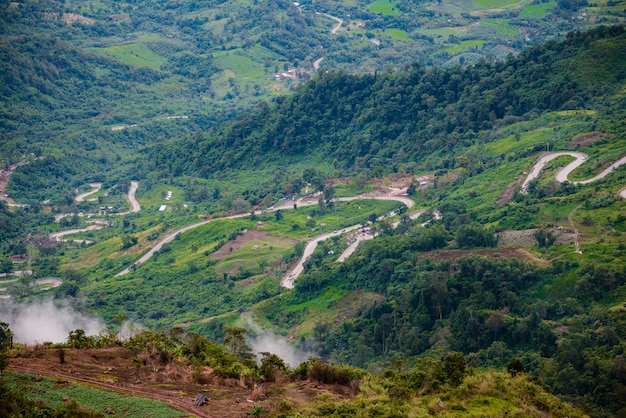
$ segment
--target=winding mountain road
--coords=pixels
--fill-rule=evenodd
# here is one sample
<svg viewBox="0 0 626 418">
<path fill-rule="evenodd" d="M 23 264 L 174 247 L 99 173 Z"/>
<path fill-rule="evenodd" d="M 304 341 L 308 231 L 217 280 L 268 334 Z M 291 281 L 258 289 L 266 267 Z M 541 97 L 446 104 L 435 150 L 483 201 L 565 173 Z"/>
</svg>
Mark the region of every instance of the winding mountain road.
<svg viewBox="0 0 626 418">
<path fill-rule="evenodd" d="M 329 18 L 335 21 L 336 22 L 333 26 L 331 30 L 332 35 L 337 33 L 337 32 L 341 27 L 343 23 L 343 19 L 331 15 L 326 13 L 316 12 L 315 13 L 315 14 L 324 16 Z"/>
<path fill-rule="evenodd" d="M 528 185 L 532 180 L 536 179 L 539 173 L 548 162 L 554 159 L 564 155 L 572 156 L 576 159 L 558 171 L 555 176 L 555 180 L 560 183 L 568 181 L 569 174 L 574 170 L 579 167 L 587 161 L 589 155 L 579 152 L 561 151 L 563 152 L 555 152 L 541 157 L 533 166 L 522 186 L 521 193 L 526 194 L 528 191 Z M 603 178 L 607 175 L 612 172 L 618 167 L 626 163 L 626 156 L 623 156 L 597 175 L 587 180 L 571 182 L 575 185 L 583 185 L 591 183 Z M 573 213 L 581 206 L 576 206 L 568 215 L 568 221 L 570 225 L 574 230 L 574 235 L 575 253 L 582 254 L 579 244 L 579 232 L 573 221 Z M 626 200 L 626 187 L 619 192 L 620 197 Z"/>
<path fill-rule="evenodd" d="M 75 197 L 74 201 L 77 203 L 84 201 L 86 197 L 93 194 L 97 192 L 101 189 L 102 185 L 102 183 L 90 183 L 89 186 L 91 186 L 93 189 L 87 192 L 82 194 Z"/>
<path fill-rule="evenodd" d="M 585 154 L 580 152 L 565 151 L 552 153 L 543 156 L 535 163 L 522 186 L 522 193 L 527 193 L 529 182 L 536 178 L 545 165 L 550 161 L 563 155 L 573 156 L 575 160 L 559 171 L 555 177 L 557 182 L 565 182 L 572 171 L 584 163 L 589 157 Z M 302 272 L 304 268 L 304 264 L 314 251 L 319 242 L 338 235 L 357 230 L 362 225 L 354 225 L 313 238 L 307 245 L 301 258 L 294 268 L 287 272 L 281 281 L 281 286 L 288 288 L 293 288 L 293 283 Z M 117 277 L 127 274 L 147 261 L 166 244 L 175 239 L 177 235 L 188 231 L 216 220 L 233 219 L 250 216 L 246 213 L 207 220 L 195 223 L 176 230 L 166 236 L 145 254 L 130 266 L 115 275 Z M 406 205 L 409 209 L 414 206 L 414 202 L 410 198 L 402 196 L 369 196 L 362 195 L 353 197 L 337 198 L 336 201 L 350 201 L 360 199 L 373 199 L 397 201 Z M 596 176 L 590 179 L 572 183 L 576 184 L 587 184 L 600 179 L 604 177 L 621 165 L 626 163 L 626 155 Z M 366 233 L 357 237 L 357 242 L 350 246 L 340 257 L 338 261 L 342 261 L 354 251 L 359 241 L 374 238 Z M 132 182 L 129 194 L 129 200 L 134 203 L 132 212 L 140 210 L 139 205 L 134 198 L 134 193 L 137 187 L 137 182 Z M 280 205 L 269 209 L 269 212 L 290 208 L 294 202 L 288 201 Z M 317 204 L 317 202 L 299 200 L 295 202 L 299 207 Z M 620 191 L 620 195 L 626 199 L 626 188 Z M 412 219 L 419 216 L 421 212 L 410 215 Z M 261 214 L 262 210 L 254 213 Z"/>
<path fill-rule="evenodd" d="M 83 232 L 100 229 L 103 227 L 101 226 L 92 225 L 92 226 L 86 228 L 66 230 L 53 233 L 47 237 L 52 240 L 59 242 L 70 242 L 85 243 L 89 244 L 92 241 L 84 240 L 72 240 L 62 239 L 61 237 L 78 233 Z"/>
<path fill-rule="evenodd" d="M 211 219 L 195 223 L 176 230 L 169 234 L 165 237 L 145 254 L 131 265 L 115 275 L 115 277 L 120 277 L 129 273 L 147 261 L 166 244 L 174 240 L 177 235 L 217 220 L 232 219 L 236 219 L 249 216 L 248 213 L 234 215 Z M 414 205 L 413 201 L 407 197 L 397 196 L 365 196 L 361 196 L 338 198 L 334 201 L 349 201 L 361 199 L 368 199 L 391 200 L 397 201 L 405 204 L 410 208 Z M 300 200 L 295 202 L 289 201 L 269 209 L 265 212 L 273 212 L 293 207 L 294 203 L 301 207 L 309 206 L 319 204 L 315 201 L 306 201 Z M 332 236 L 340 234 L 349 230 L 357 229 L 360 225 L 356 225 L 343 230 L 323 235 L 322 237 L 327 235 Z M 320 237 L 316 237 L 309 245 L 315 243 L 312 248 L 311 255 L 317 244 L 317 241 L 324 240 Z M 258 215 L 263 213 L 263 211 L 255 211 L 254 213 Z"/>
<path fill-rule="evenodd" d="M 528 185 L 532 180 L 536 179 L 539 173 L 548 162 L 561 156 L 567 155 L 575 158 L 576 159 L 557 172 L 555 179 L 557 182 L 562 183 L 568 181 L 568 177 L 571 172 L 582 165 L 588 160 L 588 155 L 580 152 L 566 151 L 554 152 L 543 156 L 534 164 L 522 186 L 522 193 L 526 194 L 528 190 Z M 575 185 L 583 185 L 588 184 L 603 178 L 618 167 L 626 163 L 626 157 L 625 155 L 610 166 L 594 177 L 586 180 L 571 182 Z M 619 193 L 622 197 L 626 198 L 622 192 Z"/>
</svg>

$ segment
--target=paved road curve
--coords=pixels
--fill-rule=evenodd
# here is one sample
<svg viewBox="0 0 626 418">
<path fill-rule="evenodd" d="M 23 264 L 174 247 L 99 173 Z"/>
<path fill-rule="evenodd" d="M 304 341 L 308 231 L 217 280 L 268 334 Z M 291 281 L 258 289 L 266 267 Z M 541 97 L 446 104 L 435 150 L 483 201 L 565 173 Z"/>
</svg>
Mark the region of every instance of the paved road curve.
<svg viewBox="0 0 626 418">
<path fill-rule="evenodd" d="M 359 229 L 362 225 L 358 224 L 349 227 L 313 238 L 307 245 L 300 259 L 294 268 L 287 272 L 281 281 L 281 286 L 290 289 L 294 287 L 293 283 L 303 271 L 305 262 L 310 258 L 318 244 L 320 242 L 332 237 Z M 367 199 L 390 200 L 397 201 L 404 204 L 410 209 L 414 205 L 414 201 L 407 197 L 397 196 L 381 196 L 377 197 L 355 196 L 357 197 L 338 198 L 339 201 L 350 201 L 360 199 Z M 343 261 L 356 249 L 356 245 L 353 248 L 349 247 L 346 251 L 350 250 L 350 254 L 342 253 L 339 259 Z M 371 239 L 368 235 L 363 235 L 360 240 Z M 355 244 L 358 245 L 358 239 Z"/>
<path fill-rule="evenodd" d="M 561 156 L 566 155 L 572 156 L 576 159 L 557 172 L 555 179 L 557 182 L 562 183 L 568 181 L 568 177 L 571 172 L 583 164 L 588 159 L 588 155 L 580 152 L 562 151 L 564 152 L 555 152 L 541 157 L 532 168 L 522 186 L 522 193 L 527 194 L 528 184 L 535 179 L 546 164 L 550 161 Z M 579 185 L 583 185 L 591 183 L 604 177 L 620 166 L 626 163 L 626 156 L 624 156 L 596 176 L 587 180 L 572 182 L 572 184 Z M 621 193 L 620 191 L 620 195 L 625 198 Z"/>
<path fill-rule="evenodd" d="M 101 189 L 102 185 L 102 183 L 90 183 L 89 186 L 91 186 L 93 189 L 87 192 L 77 196 L 74 199 L 76 203 L 82 202 L 86 197 L 97 192 Z"/>
<path fill-rule="evenodd" d="M 206 224 L 213 221 L 228 219 L 235 219 L 250 216 L 249 212 L 243 214 L 233 215 L 225 217 L 217 218 L 203 221 L 192 224 L 179 229 L 171 233 L 164 238 L 139 259 L 130 266 L 115 275 L 115 277 L 126 275 L 136 268 L 147 261 L 166 244 L 175 239 L 177 235 Z M 354 197 L 338 198 L 337 201 L 350 201 L 360 199 L 369 199 L 392 200 L 398 201 L 406 204 L 410 209 L 415 203 L 410 199 L 406 197 L 400 197 L 388 196 L 376 197 L 358 196 Z M 294 203 L 299 207 L 309 206 L 319 204 L 315 201 L 299 201 L 295 202 L 291 201 L 287 201 L 266 211 L 270 212 L 292 208 Z M 316 243 L 321 239 L 319 237 L 313 241 Z M 262 214 L 262 211 L 256 211 L 255 214 Z M 357 229 L 359 225 L 350 228 Z M 337 234 L 342 233 L 337 231 Z"/>
</svg>

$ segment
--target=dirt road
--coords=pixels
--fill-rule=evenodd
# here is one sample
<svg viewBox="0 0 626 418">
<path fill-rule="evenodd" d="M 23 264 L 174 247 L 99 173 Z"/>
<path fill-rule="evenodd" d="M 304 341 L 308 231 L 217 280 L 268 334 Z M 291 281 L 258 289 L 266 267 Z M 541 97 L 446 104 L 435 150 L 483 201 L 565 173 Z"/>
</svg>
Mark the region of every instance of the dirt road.
<svg viewBox="0 0 626 418">
<path fill-rule="evenodd" d="M 240 214 L 206 220 L 189 225 L 174 231 L 166 236 L 158 243 L 139 259 L 130 266 L 116 274 L 115 277 L 119 277 L 127 274 L 147 261 L 166 244 L 175 239 L 177 235 L 217 220 L 232 219 L 236 219 L 249 216 L 249 213 Z M 395 196 L 382 196 L 376 197 L 375 196 L 364 196 L 349 197 L 334 199 L 337 201 L 350 201 L 360 199 L 369 199 L 392 200 L 398 201 L 404 203 L 410 208 L 414 205 L 413 201 L 407 197 Z M 295 203 L 299 207 L 309 206 L 318 204 L 317 201 L 311 201 L 299 200 L 297 201 L 286 201 L 267 210 L 264 212 L 274 212 L 278 210 L 291 209 Z M 264 211 L 255 211 L 255 214 L 260 215 Z M 320 240 L 319 236 L 315 241 L 316 242 Z M 358 225 L 350 228 L 356 229 Z"/>
<path fill-rule="evenodd" d="M 335 21 L 336 22 L 331 30 L 332 35 L 337 33 L 337 32 L 341 27 L 343 23 L 343 19 L 336 17 L 326 13 L 314 12 L 318 15 L 321 15 L 329 18 Z"/>
<path fill-rule="evenodd" d="M 86 228 L 66 230 L 53 233 L 49 235 L 49 239 L 59 242 L 64 242 L 91 243 L 91 241 L 85 240 L 72 240 L 60 239 L 64 236 L 92 230 L 101 229 L 102 226 L 93 225 Z"/>
<path fill-rule="evenodd" d="M 557 182 L 562 183 L 568 181 L 568 177 L 571 172 L 582 165 L 588 160 L 588 155 L 580 152 L 566 151 L 549 153 L 541 157 L 532 168 L 523 184 L 521 193 L 526 194 L 528 190 L 528 184 L 535 179 L 546 164 L 550 161 L 564 155 L 572 156 L 576 159 L 557 172 L 555 179 Z M 626 155 L 615 162 L 610 166 L 594 177 L 586 180 L 571 182 L 575 185 L 583 185 L 588 184 L 603 178 L 618 167 L 626 163 Z M 624 196 L 620 191 L 620 195 L 625 198 Z"/>
<path fill-rule="evenodd" d="M 136 387 L 135 385 L 129 384 L 123 387 L 115 384 L 106 383 L 100 380 L 81 377 L 74 374 L 63 372 L 57 369 L 52 371 L 47 369 L 30 367 L 26 365 L 20 364 L 14 359 L 9 365 L 8 370 L 21 373 L 44 376 L 57 379 L 62 378 L 67 381 L 84 384 L 104 390 L 116 392 L 125 395 L 150 399 L 168 404 L 175 409 L 195 417 L 210 418 L 215 418 L 206 409 L 193 405 L 189 399 L 186 399 L 177 393 L 169 392 L 153 387 L 148 390 Z"/>
<path fill-rule="evenodd" d="M 305 262 L 311 257 L 319 242 L 324 241 L 329 238 L 356 230 L 363 227 L 359 224 L 352 226 L 313 238 L 306 246 L 302 256 L 294 268 L 287 272 L 281 281 L 281 286 L 290 289 L 294 287 L 293 283 L 303 271 Z M 380 196 L 374 197 L 360 196 L 335 199 L 339 201 L 351 201 L 361 199 L 372 199 L 397 201 L 406 205 L 409 209 L 414 206 L 414 201 L 407 197 L 397 196 Z M 367 233 L 357 234 L 357 241 L 350 246 L 341 254 L 338 260 L 342 262 L 354 251 L 360 240 L 373 239 L 372 235 Z"/>
<path fill-rule="evenodd" d="M 138 188 L 139 183 L 136 181 L 131 181 L 130 186 L 127 197 L 129 202 L 131 205 L 131 210 L 126 212 L 118 213 L 120 215 L 126 215 L 130 213 L 135 213 L 140 211 L 141 209 L 140 205 L 136 199 L 135 197 L 135 193 Z"/>
<path fill-rule="evenodd" d="M 86 197 L 93 194 L 97 192 L 101 189 L 102 185 L 102 183 L 90 183 L 89 186 L 93 188 L 93 189 L 87 192 L 77 196 L 74 198 L 75 203 L 79 203 L 83 201 Z"/>
</svg>

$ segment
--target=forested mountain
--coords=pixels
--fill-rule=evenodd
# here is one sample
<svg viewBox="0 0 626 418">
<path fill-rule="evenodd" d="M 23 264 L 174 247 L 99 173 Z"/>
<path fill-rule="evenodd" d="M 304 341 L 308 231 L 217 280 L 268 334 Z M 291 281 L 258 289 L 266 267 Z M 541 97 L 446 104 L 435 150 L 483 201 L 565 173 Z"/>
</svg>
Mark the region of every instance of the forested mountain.
<svg viewBox="0 0 626 418">
<path fill-rule="evenodd" d="M 0 57 L 2 64 L 0 149 L 6 164 L 18 162 L 26 155 L 54 155 L 67 170 L 67 178 L 55 177 L 54 194 L 66 193 L 77 185 L 71 182 L 101 181 L 100 173 L 114 171 L 118 181 L 125 173 L 118 168 L 141 146 L 205 129 L 253 107 L 256 101 L 277 98 L 313 75 L 318 70 L 346 70 L 353 74 L 397 70 L 416 63 L 420 69 L 424 66 L 500 60 L 538 42 L 564 37 L 565 31 L 591 27 L 600 23 L 617 23 L 625 19 L 619 2 L 591 5 L 583 1 L 531 2 L 507 1 L 495 8 L 488 2 L 385 1 L 371 2 L 291 2 L 284 0 L 230 2 L 131 2 L 105 1 L 95 4 L 86 1 L 56 2 L 25 0 L 17 2 L 3 1 L 0 7 Z M 281 140 L 280 144 L 273 140 L 268 142 L 291 152 L 303 149 L 302 144 Z M 289 134 L 304 130 L 323 133 L 324 126 L 311 129 L 303 117 Z M 22 199 L 46 200 L 40 193 L 16 189 Z M 373 135 L 401 135 L 396 125 Z M 446 83 L 452 96 L 470 80 L 461 80 L 458 86 Z M 398 79 L 389 82 L 402 89 L 404 81 Z M 283 129 L 284 120 L 276 120 L 275 130 Z M 400 92 L 398 106 L 407 98 Z M 437 99 L 437 92 L 424 92 Z M 420 77 L 421 69 L 410 77 Z M 363 140 L 381 143 L 381 139 Z"/>
<path fill-rule="evenodd" d="M 457 361 L 491 382 L 490 370 L 511 366 L 530 375 L 517 382 L 537 394 L 543 386 L 595 416 L 622 416 L 626 408 L 625 321 L 626 255 L 622 237 L 626 230 L 625 169 L 616 163 L 626 155 L 626 28 L 616 24 L 559 35 L 559 31 L 622 17 L 618 2 L 585 7 L 582 2 L 508 3 L 496 11 L 485 2 L 474 11 L 464 2 L 293 3 L 289 2 L 42 2 L 27 0 L 1 4 L 0 144 L 3 192 L 0 215 L 2 273 L 23 275 L 3 280 L 1 298 L 33 303 L 46 296 L 99 316 L 116 333 L 127 318 L 153 330 L 163 329 L 164 350 L 149 342 L 145 351 L 201 368 L 228 356 L 203 339 L 219 340 L 251 319 L 317 356 L 384 374 L 369 388 L 411 412 L 419 395 L 458 396 L 477 387 L 469 373 L 453 378 Z M 311 414 L 346 415 L 368 410 L 364 395 L 344 404 L 322 405 Z M 311 242 L 326 237 L 306 262 L 291 291 L 280 285 Z M 512 36 L 506 56 L 489 57 L 500 42 L 467 43 L 477 34 Z M 223 376 L 242 379 L 260 371 L 249 361 L 231 361 Z M 527 174 L 544 152 L 568 151 L 547 162 L 534 181 Z M 344 262 L 336 258 L 368 230 L 373 234 Z M 574 158 L 583 164 L 563 180 L 555 181 L 555 173 Z M 180 327 L 195 332 L 185 344 L 165 334 Z M 555 40 L 533 46 L 530 39 L 546 26 Z M 366 373 L 346 367 L 352 378 Z M 340 19 L 344 32 L 330 32 Z M 492 378 L 501 391 L 503 378 Z"/>
<path fill-rule="evenodd" d="M 598 104 L 607 113 L 618 119 L 622 116 L 620 98 L 612 99 L 612 95 L 621 88 L 626 72 L 624 56 L 624 27 L 604 27 L 589 33 L 572 33 L 563 41 L 530 48 L 518 56 L 496 64 L 481 63 L 467 68 L 427 69 L 415 66 L 404 72 L 355 76 L 344 72 L 325 72 L 316 77 L 291 96 L 279 98 L 274 106 L 259 105 L 260 109 L 217 131 L 197 135 L 181 141 L 173 148 L 158 147 L 150 160 L 163 162 L 159 168 L 189 175 L 207 177 L 226 170 L 238 170 L 252 165 L 263 167 L 265 158 L 280 161 L 315 156 L 327 161 L 335 161 L 335 167 L 346 174 L 397 172 L 400 167 L 411 173 L 416 165 L 430 169 L 453 168 L 455 156 L 470 146 L 487 143 L 494 138 L 487 132 L 493 129 L 534 118 L 547 111 L 583 109 Z"/>
</svg>

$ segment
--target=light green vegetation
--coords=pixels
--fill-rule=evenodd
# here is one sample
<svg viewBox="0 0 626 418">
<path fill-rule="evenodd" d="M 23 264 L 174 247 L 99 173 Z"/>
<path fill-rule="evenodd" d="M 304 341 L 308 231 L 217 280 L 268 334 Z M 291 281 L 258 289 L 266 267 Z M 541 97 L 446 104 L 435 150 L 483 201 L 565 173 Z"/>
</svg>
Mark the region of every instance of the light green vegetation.
<svg viewBox="0 0 626 418">
<path fill-rule="evenodd" d="M 516 4 L 521 2 L 518 0 L 473 0 L 477 5 L 482 8 L 504 8 L 509 7 Z"/>
<path fill-rule="evenodd" d="M 519 122 L 503 132 L 501 139 L 496 140 L 486 145 L 487 149 L 495 154 L 505 155 L 510 153 L 543 144 L 551 150 L 568 149 L 567 144 L 574 136 L 584 131 L 588 118 L 594 112 L 584 111 L 563 111 L 561 112 L 554 112 L 546 114 L 533 121 L 527 122 Z"/>
<path fill-rule="evenodd" d="M 335 209 L 328 209 L 321 215 L 318 205 L 282 210 L 282 218 L 277 220 L 275 212 L 244 218 L 215 220 L 181 234 L 135 271 L 118 278 L 113 276 L 138 257 L 177 225 L 192 223 L 193 219 L 176 216 L 177 212 L 155 215 L 152 210 L 133 215 L 130 222 L 137 224 L 138 232 L 126 232 L 138 239 L 138 243 L 125 250 L 121 250 L 123 232 L 114 227 L 91 232 L 97 242 L 100 235 L 101 241 L 86 249 L 68 250 L 62 260 L 61 269 L 83 269 L 90 283 L 84 286 L 85 291 L 93 296 L 92 303 L 108 318 L 118 314 L 120 305 L 127 311 L 143 310 L 142 315 L 148 315 L 147 323 L 153 324 L 194 321 L 251 305 L 281 292 L 278 283 L 286 267 L 285 262 L 293 257 L 296 240 L 305 240 L 333 230 L 366 222 L 372 213 L 379 215 L 387 214 L 399 205 L 396 201 L 360 200 L 351 202 L 338 202 Z M 157 188 L 144 195 L 149 202 L 162 194 L 165 189 Z M 162 292 L 170 297 L 153 299 L 154 292 Z M 251 235 L 256 228 L 255 237 L 249 240 L 243 232 L 246 228 Z M 314 221 L 315 227 L 305 226 L 309 217 Z M 203 306 L 202 310 L 189 310 L 190 306 Z M 144 216 L 151 220 L 147 225 Z"/>
<path fill-rule="evenodd" d="M 371 214 L 386 215 L 400 204 L 392 201 L 362 199 L 346 202 L 339 202 L 335 204 L 336 209 L 328 209 L 322 214 L 317 205 L 301 207 L 296 210 L 283 210 L 283 219 L 279 222 L 269 222 L 259 229 L 275 234 L 295 238 L 303 238 L 316 236 L 343 228 L 366 222 Z M 305 226 L 306 221 L 310 216 L 315 222 L 316 226 L 312 229 Z M 275 216 L 274 213 L 268 216 Z M 294 229 L 294 225 L 299 226 Z"/>
<path fill-rule="evenodd" d="M 57 381 L 47 378 L 41 378 L 31 375 L 10 373 L 5 379 L 10 386 L 21 388 L 21 392 L 27 397 L 33 400 L 41 401 L 46 405 L 56 408 L 60 407 L 68 400 L 74 400 L 83 408 L 102 414 L 106 409 L 115 410 L 115 416 L 126 417 L 144 417 L 148 416 L 157 418 L 184 417 L 188 415 L 173 409 L 167 404 L 147 399 L 122 395 L 115 392 L 101 390 L 78 384 Z"/>
<path fill-rule="evenodd" d="M 447 37 L 450 35 L 459 35 L 467 32 L 469 28 L 467 27 L 444 27 L 440 28 L 432 29 L 418 28 L 417 32 L 422 34 L 434 37 Z"/>
<path fill-rule="evenodd" d="M 305 301 L 297 300 L 292 293 L 286 293 L 258 304 L 254 307 L 255 319 L 269 327 L 274 327 L 277 333 L 288 334 L 301 338 L 310 336 L 315 326 L 321 324 L 338 323 L 344 319 L 354 316 L 358 310 L 380 301 L 383 297 L 376 293 L 359 290 L 355 291 L 349 291 L 331 285 L 318 295 Z"/>
<path fill-rule="evenodd" d="M 292 248 L 295 243 L 293 240 L 283 239 L 271 236 L 267 236 L 260 240 L 256 240 L 248 241 L 239 248 L 233 251 L 233 247 L 229 244 L 225 244 L 230 253 L 220 259 L 215 268 L 216 272 L 219 274 L 227 273 L 234 274 L 239 270 L 257 271 L 261 274 L 265 273 L 266 266 L 273 265 L 280 261 L 282 257 L 288 254 L 288 250 Z"/>
<path fill-rule="evenodd" d="M 542 18 L 547 15 L 548 11 L 554 7 L 556 3 L 550 2 L 546 3 L 534 4 L 528 6 L 520 12 L 520 17 L 524 17 L 537 19 Z"/>
<path fill-rule="evenodd" d="M 496 19 L 489 18 L 485 19 L 481 19 L 480 24 L 482 26 L 492 27 L 496 27 L 498 33 L 505 35 L 512 36 L 519 34 L 520 30 L 516 28 L 509 26 L 509 20 L 503 19 Z"/>
<path fill-rule="evenodd" d="M 326 289 L 324 293 L 315 298 L 299 304 L 294 305 L 290 305 L 288 308 L 289 311 L 297 311 L 309 309 L 319 311 L 327 310 L 331 304 L 337 301 L 347 294 L 346 290 L 341 289 L 331 286 Z"/>
<path fill-rule="evenodd" d="M 485 41 L 479 40 L 469 40 L 465 41 L 461 41 L 458 45 L 446 48 L 445 51 L 451 54 L 456 54 L 463 51 L 468 50 L 472 48 L 476 48 L 480 47 L 485 44 Z"/>
<path fill-rule="evenodd" d="M 123 45 L 106 47 L 104 48 L 89 48 L 90 51 L 100 55 L 106 55 L 129 65 L 147 67 L 155 70 L 159 70 L 160 66 L 166 62 L 165 58 L 156 54 L 143 43 L 133 43 Z"/>
<path fill-rule="evenodd" d="M 245 81 L 249 82 L 251 80 L 257 78 L 264 73 L 262 66 L 250 58 L 238 52 L 238 50 L 234 50 L 215 54 L 216 62 L 221 66 L 224 71 L 230 71 L 235 74 L 236 80 L 240 82 Z"/>
<path fill-rule="evenodd" d="M 369 11 L 373 13 L 379 13 L 390 16 L 395 16 L 401 14 L 396 8 L 396 0 L 377 0 L 369 6 Z"/>
<path fill-rule="evenodd" d="M 383 35 L 388 35 L 395 39 L 402 40 L 409 40 L 411 39 L 408 34 L 404 30 L 396 29 L 386 29 L 383 33 Z"/>
</svg>

